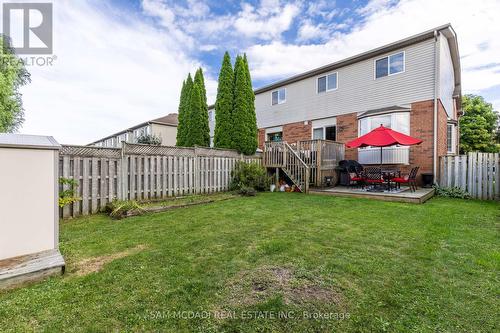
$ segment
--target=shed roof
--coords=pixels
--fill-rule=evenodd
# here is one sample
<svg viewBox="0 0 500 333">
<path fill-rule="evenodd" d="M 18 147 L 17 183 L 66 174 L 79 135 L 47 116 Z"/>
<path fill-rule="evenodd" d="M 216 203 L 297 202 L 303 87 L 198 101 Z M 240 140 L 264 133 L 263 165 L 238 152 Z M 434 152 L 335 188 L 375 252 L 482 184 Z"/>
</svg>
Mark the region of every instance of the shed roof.
<svg viewBox="0 0 500 333">
<path fill-rule="evenodd" d="M 22 134 L 0 133 L 0 147 L 15 148 L 20 148 L 43 149 L 48 149 L 59 150 L 61 147 L 59 143 L 51 136 L 30 135 Z"/>
</svg>

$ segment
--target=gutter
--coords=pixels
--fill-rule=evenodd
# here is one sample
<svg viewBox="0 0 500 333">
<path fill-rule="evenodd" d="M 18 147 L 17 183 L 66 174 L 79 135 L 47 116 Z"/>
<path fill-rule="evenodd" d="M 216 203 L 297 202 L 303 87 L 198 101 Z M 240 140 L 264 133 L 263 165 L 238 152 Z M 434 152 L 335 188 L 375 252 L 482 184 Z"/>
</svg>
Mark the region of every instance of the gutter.
<svg viewBox="0 0 500 333">
<path fill-rule="evenodd" d="M 437 137 L 438 123 L 437 125 L 438 119 L 438 107 L 437 103 L 438 87 L 438 59 L 439 61 L 438 54 L 438 32 L 436 29 L 434 32 L 434 100 L 433 107 L 434 105 L 433 116 L 433 165 L 434 183 L 437 184 L 437 157 L 438 159 L 437 152 L 437 147 L 438 141 Z"/>
</svg>

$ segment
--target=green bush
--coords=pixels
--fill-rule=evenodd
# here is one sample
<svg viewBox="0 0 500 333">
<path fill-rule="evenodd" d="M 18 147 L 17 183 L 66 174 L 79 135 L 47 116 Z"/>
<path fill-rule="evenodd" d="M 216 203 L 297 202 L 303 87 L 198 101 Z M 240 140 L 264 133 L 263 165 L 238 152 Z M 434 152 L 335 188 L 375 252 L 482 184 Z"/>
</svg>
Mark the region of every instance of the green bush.
<svg viewBox="0 0 500 333">
<path fill-rule="evenodd" d="M 257 191 L 253 188 L 244 186 L 239 189 L 238 193 L 243 196 L 256 196 Z"/>
<path fill-rule="evenodd" d="M 437 196 L 444 197 L 453 198 L 466 199 L 470 199 L 471 197 L 469 193 L 465 191 L 458 187 L 442 187 L 435 185 L 437 186 L 434 186 L 436 193 Z"/>
<path fill-rule="evenodd" d="M 74 179 L 61 177 L 59 180 L 59 183 L 64 186 L 67 185 L 67 189 L 64 189 L 59 192 L 59 200 L 58 204 L 61 208 L 65 206 L 81 200 L 81 198 L 76 196 L 76 192 L 78 187 L 78 181 Z"/>
<path fill-rule="evenodd" d="M 127 216 L 132 213 L 137 214 L 141 214 L 145 211 L 143 207 L 139 205 L 136 201 L 132 200 L 126 200 L 128 201 L 120 200 L 115 200 L 105 205 L 105 212 L 111 217 L 115 219 L 121 219 Z"/>
<path fill-rule="evenodd" d="M 271 182 L 266 170 L 267 169 L 256 163 L 248 163 L 241 161 L 236 163 L 235 169 L 231 172 L 232 179 L 230 185 L 230 190 L 234 190 L 238 191 L 245 187 L 253 189 L 257 191 L 266 191 L 269 187 Z"/>
<path fill-rule="evenodd" d="M 155 135 L 144 134 L 146 135 L 142 135 L 137 138 L 137 143 L 142 144 L 154 145 L 158 146 L 161 145 L 162 141 L 163 140 L 159 137 Z"/>
</svg>

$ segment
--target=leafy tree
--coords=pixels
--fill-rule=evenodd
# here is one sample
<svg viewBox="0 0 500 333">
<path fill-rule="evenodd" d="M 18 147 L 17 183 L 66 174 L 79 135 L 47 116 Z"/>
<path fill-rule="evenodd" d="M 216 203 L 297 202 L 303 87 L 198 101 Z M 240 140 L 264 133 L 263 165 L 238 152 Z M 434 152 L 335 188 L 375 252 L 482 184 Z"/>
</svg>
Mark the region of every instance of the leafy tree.
<svg viewBox="0 0 500 333">
<path fill-rule="evenodd" d="M 189 103 L 190 95 L 193 85 L 193 81 L 190 73 L 189 72 L 187 79 L 183 82 L 183 86 L 181 92 L 178 113 L 178 121 L 176 141 L 176 146 L 187 146 L 187 138 L 189 125 L 188 124 Z"/>
<path fill-rule="evenodd" d="M 232 148 L 232 137 L 233 123 L 232 119 L 234 83 L 234 74 L 229 53 L 225 51 L 219 75 L 217 94 L 215 105 L 215 117 L 214 140 L 214 146 L 218 148 Z"/>
<path fill-rule="evenodd" d="M 22 96 L 19 90 L 20 87 L 30 82 L 30 75 L 25 68 L 24 63 L 16 55 L 11 45 L 10 40 L 7 36 L 0 35 L 0 132 L 13 132 L 19 129 L 24 120 L 24 111 L 22 103 Z"/>
<path fill-rule="evenodd" d="M 240 152 L 249 155 L 255 153 L 257 146 L 257 131 L 255 118 L 254 98 L 249 76 L 249 72 L 244 58 L 239 55 L 236 59 L 234 73 L 234 90 L 233 113 L 233 148 L 237 149 Z"/>
<path fill-rule="evenodd" d="M 202 89 L 197 82 L 195 82 L 190 94 L 189 105 L 189 110 L 187 118 L 188 129 L 186 141 L 186 146 L 209 146 L 210 142 L 210 137 L 208 119 L 208 114 L 204 106 L 204 100 L 202 96 Z"/>
<path fill-rule="evenodd" d="M 498 114 L 493 111 L 492 104 L 486 102 L 483 97 L 471 94 L 463 96 L 462 103 L 464 114 L 460 119 L 460 148 L 461 152 L 466 153 L 471 151 L 490 152 L 498 152 L 498 147 L 495 143 L 495 132 L 498 127 Z"/>
</svg>

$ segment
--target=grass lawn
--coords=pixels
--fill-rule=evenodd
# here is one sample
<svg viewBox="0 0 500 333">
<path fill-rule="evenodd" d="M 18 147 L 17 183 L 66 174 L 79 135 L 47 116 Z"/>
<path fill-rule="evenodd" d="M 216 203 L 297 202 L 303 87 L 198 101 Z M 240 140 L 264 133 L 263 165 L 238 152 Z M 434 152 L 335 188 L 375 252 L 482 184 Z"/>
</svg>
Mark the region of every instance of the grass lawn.
<svg viewBox="0 0 500 333">
<path fill-rule="evenodd" d="M 498 330 L 500 258 L 499 228 L 500 207 L 498 203 L 434 198 L 422 205 L 285 193 L 267 193 L 249 198 L 239 198 L 115 221 L 100 215 L 62 222 L 61 231 L 61 250 L 67 262 L 67 273 L 62 277 L 55 277 L 25 288 L 0 292 L 0 331 L 138 331 L 253 332 L 257 331 L 306 332 L 338 331 L 343 332 L 489 332 Z"/>
</svg>

